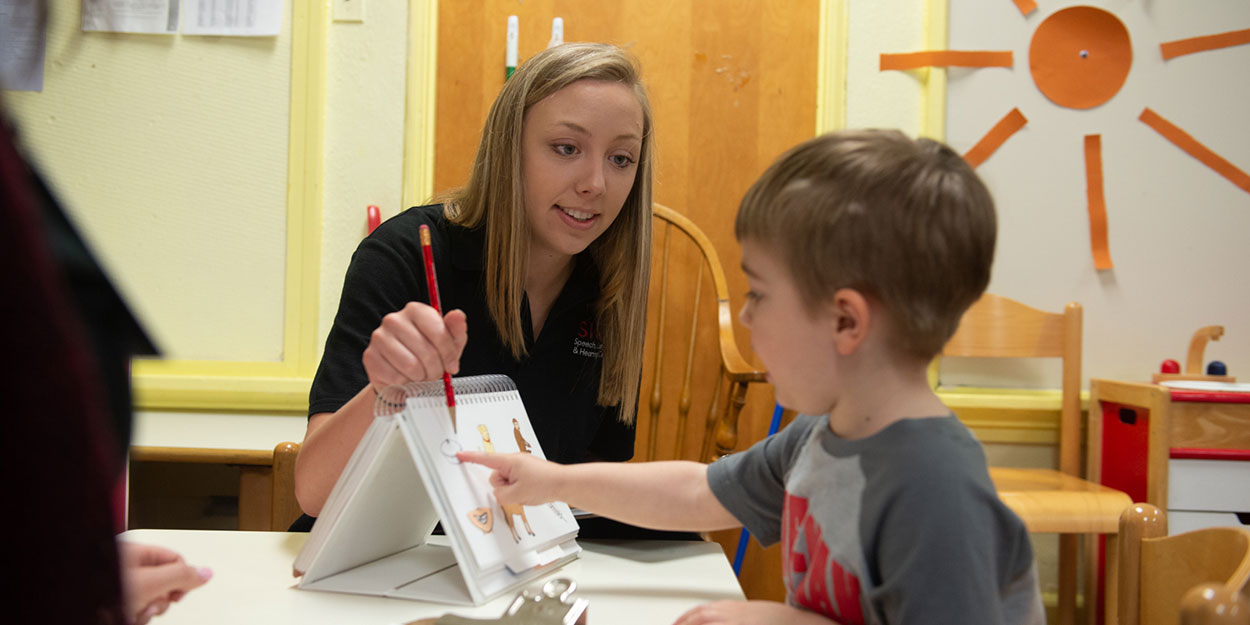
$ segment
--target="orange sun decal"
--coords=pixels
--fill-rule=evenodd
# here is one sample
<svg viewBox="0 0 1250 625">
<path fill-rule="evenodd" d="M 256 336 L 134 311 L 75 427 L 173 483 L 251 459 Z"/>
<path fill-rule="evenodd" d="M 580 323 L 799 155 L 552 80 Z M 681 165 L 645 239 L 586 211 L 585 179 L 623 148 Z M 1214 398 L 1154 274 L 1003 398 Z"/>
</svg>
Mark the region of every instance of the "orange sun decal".
<svg viewBox="0 0 1250 625">
<path fill-rule="evenodd" d="M 1034 31 L 1029 46 L 1029 68 L 1034 84 L 1055 105 L 1084 111 L 1104 104 L 1118 93 L 1127 80 L 1132 64 L 1132 47 L 1128 30 L 1117 16 L 1102 9 L 1086 6 L 1075 6 L 1059 10 L 1042 21 Z M 1103 185 L 1101 135 L 1092 134 L 1084 136 L 1084 152 L 1091 249 L 1096 269 L 1104 270 L 1113 268 L 1108 242 L 1108 228 Z M 1013 51 L 964 51 L 942 50 L 880 55 L 880 70 L 908 70 L 926 67 L 1014 68 Z M 1243 190 L 1250 193 L 1250 175 L 1214 152 L 1183 130 L 1146 106 L 1138 119 L 1182 150 Z M 1018 108 L 1014 108 L 999 120 L 963 157 L 974 167 L 979 166 L 1029 121 Z M 1162 43 L 1160 49 L 1164 61 L 1180 56 L 1250 43 L 1250 29 L 1246 29 Z M 1037 9 L 1034 0 L 1012 0 L 1023 16 Z"/>
</svg>

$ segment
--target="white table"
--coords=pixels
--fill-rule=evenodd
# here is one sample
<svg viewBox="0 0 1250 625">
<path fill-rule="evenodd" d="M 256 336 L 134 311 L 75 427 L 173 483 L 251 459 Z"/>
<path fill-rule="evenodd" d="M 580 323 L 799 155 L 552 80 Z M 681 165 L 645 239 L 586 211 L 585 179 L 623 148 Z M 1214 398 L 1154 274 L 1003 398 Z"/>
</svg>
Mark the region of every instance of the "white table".
<svg viewBox="0 0 1250 625">
<path fill-rule="evenodd" d="M 475 608 L 375 597 L 297 590 L 290 566 L 309 534 L 271 532 L 180 530 L 132 530 L 121 535 L 120 539 L 164 546 L 181 553 L 190 564 L 210 566 L 215 574 L 209 583 L 194 591 L 153 621 L 153 625 L 212 624 L 316 625 L 321 623 L 394 624 L 450 613 L 479 618 L 498 617 L 511 601 L 512 594 Z M 577 583 L 576 596 L 589 600 L 588 616 L 590 625 L 655 623 L 668 624 L 693 606 L 716 600 L 741 600 L 745 597 L 719 544 L 707 542 L 654 541 L 578 541 L 584 550 L 579 559 L 535 582 L 537 586 L 550 577 L 569 577 Z M 443 541 L 444 537 L 437 536 L 431 542 Z"/>
</svg>

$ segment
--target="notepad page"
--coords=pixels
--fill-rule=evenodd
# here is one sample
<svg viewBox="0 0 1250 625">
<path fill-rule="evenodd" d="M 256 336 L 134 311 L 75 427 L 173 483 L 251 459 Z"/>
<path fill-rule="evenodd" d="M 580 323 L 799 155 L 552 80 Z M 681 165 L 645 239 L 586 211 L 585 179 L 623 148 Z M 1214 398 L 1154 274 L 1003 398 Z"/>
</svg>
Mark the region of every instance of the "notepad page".
<svg viewBox="0 0 1250 625">
<path fill-rule="evenodd" d="M 556 502 L 535 506 L 511 506 L 506 510 L 498 504 L 489 483 L 490 468 L 462 463 L 455 457 L 456 451 L 467 450 L 500 453 L 525 452 L 546 459 L 516 390 L 457 396 L 457 430 L 453 433 L 444 398 L 412 397 L 401 419 L 401 426 L 412 429 L 428 468 L 438 478 L 430 486 L 440 491 L 438 497 L 449 504 L 451 520 L 444 519 L 444 525 L 456 523 L 472 555 L 471 568 L 480 573 L 506 566 L 516 572 L 551 562 L 551 548 L 574 537 L 579 528 L 567 504 Z"/>
</svg>

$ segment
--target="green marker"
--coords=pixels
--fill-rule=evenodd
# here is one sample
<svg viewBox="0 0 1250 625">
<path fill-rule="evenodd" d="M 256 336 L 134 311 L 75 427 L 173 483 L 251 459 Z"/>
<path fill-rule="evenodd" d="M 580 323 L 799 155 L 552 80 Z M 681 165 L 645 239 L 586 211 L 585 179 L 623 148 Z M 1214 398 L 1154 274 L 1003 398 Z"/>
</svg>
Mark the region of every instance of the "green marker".
<svg viewBox="0 0 1250 625">
<path fill-rule="evenodd" d="M 519 24 L 517 15 L 509 15 L 507 23 L 505 76 L 505 80 L 509 79 L 517 69 L 518 53 Z"/>
</svg>

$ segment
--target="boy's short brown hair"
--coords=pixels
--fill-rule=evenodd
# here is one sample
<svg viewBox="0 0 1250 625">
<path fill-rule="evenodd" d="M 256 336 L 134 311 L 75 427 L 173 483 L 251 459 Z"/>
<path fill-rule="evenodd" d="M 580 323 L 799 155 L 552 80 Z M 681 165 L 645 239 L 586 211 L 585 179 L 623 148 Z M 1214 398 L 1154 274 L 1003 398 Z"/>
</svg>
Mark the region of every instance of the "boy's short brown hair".
<svg viewBox="0 0 1250 625">
<path fill-rule="evenodd" d="M 907 354 L 926 359 L 937 355 L 957 327 L 962 315 L 988 285 L 996 240 L 996 214 L 989 191 L 962 157 L 946 146 L 930 139 L 909 139 L 898 131 L 861 130 L 830 133 L 804 142 L 781 156 L 750 188 L 741 203 L 735 226 L 736 237 L 772 247 L 793 278 L 810 312 L 841 288 L 853 288 L 881 301 L 892 321 L 897 347 Z"/>
</svg>

